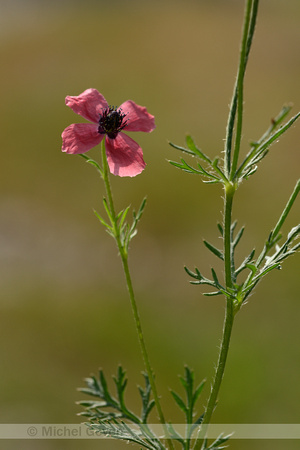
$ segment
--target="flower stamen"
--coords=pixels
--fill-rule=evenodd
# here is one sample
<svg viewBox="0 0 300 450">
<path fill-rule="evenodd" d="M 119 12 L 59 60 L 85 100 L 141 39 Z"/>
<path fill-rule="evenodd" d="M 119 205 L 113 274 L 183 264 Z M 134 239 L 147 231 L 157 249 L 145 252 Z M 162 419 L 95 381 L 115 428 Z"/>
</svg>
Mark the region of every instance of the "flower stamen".
<svg viewBox="0 0 300 450">
<path fill-rule="evenodd" d="M 115 139 L 120 131 L 124 129 L 128 122 L 128 120 L 124 120 L 126 114 L 122 113 L 122 109 L 112 106 L 110 106 L 104 110 L 102 114 L 100 114 L 99 124 L 98 131 L 99 134 L 105 134 L 111 139 Z"/>
</svg>

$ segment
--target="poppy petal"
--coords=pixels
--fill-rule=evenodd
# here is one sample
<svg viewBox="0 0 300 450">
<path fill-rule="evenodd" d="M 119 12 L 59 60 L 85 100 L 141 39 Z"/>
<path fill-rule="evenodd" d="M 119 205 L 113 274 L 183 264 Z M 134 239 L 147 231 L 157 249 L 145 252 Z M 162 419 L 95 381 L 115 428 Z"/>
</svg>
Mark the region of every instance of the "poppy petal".
<svg viewBox="0 0 300 450">
<path fill-rule="evenodd" d="M 66 105 L 70 107 L 74 112 L 80 115 L 91 122 L 98 123 L 99 119 L 99 116 L 102 112 L 102 110 L 107 108 L 108 106 L 106 99 L 95 89 L 88 89 L 78 96 L 67 96 L 65 100 Z"/>
<path fill-rule="evenodd" d="M 133 177 L 141 173 L 144 169 L 146 164 L 145 164 L 141 147 L 132 139 L 125 134 L 119 133 L 115 139 L 111 139 L 107 137 L 105 142 L 106 146 L 106 152 L 108 165 L 111 173 L 123 177 L 128 176 Z"/>
<path fill-rule="evenodd" d="M 85 123 L 83 124 L 73 124 L 69 126 L 63 131 L 62 136 L 63 142 L 62 147 L 62 151 L 71 154 L 75 154 L 84 153 L 99 144 L 102 140 L 104 136 L 99 134 L 97 125 Z"/>
<path fill-rule="evenodd" d="M 119 107 L 125 115 L 125 120 L 129 122 L 124 128 L 124 130 L 129 131 L 136 131 L 151 132 L 156 127 L 153 115 L 149 114 L 146 108 L 141 106 L 130 100 L 128 100 Z"/>
</svg>

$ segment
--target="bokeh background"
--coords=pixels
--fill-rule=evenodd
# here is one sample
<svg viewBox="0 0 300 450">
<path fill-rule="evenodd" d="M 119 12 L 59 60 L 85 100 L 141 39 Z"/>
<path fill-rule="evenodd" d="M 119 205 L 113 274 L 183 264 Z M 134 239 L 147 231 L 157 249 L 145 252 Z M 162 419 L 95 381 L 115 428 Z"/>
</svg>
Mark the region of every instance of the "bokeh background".
<svg viewBox="0 0 300 450">
<path fill-rule="evenodd" d="M 211 379 L 218 352 L 224 312 L 224 300 L 218 297 L 210 299 L 201 296 L 201 289 L 188 283 L 182 266 L 199 267 L 207 276 L 213 260 L 202 244 L 203 238 L 218 244 L 216 223 L 221 220 L 222 194 L 219 186 L 207 186 L 197 177 L 185 174 L 169 165 L 167 161 L 181 156 L 168 146 L 168 140 L 183 145 L 186 132 L 191 133 L 200 147 L 212 157 L 222 153 L 228 109 L 236 72 L 244 4 L 242 0 L 178 1 L 49 1 L 0 0 L 1 103 L 0 280 L 1 377 L 0 381 L 1 423 L 80 423 L 78 401 L 84 397 L 75 389 L 83 384 L 83 379 L 103 367 L 109 379 L 121 362 L 129 375 L 128 404 L 139 409 L 139 396 L 135 385 L 142 383 L 142 363 L 120 263 L 114 244 L 93 214 L 93 209 L 102 210 L 103 187 L 95 171 L 80 158 L 61 153 L 61 132 L 68 124 L 81 121 L 64 103 L 65 95 L 77 95 L 90 86 L 96 88 L 115 106 L 130 98 L 147 108 L 156 118 L 157 128 L 150 136 L 139 132 L 134 136 L 143 147 L 147 168 L 137 179 L 112 179 L 116 204 L 119 209 L 131 204 L 136 208 L 146 194 L 148 203 L 138 234 L 131 246 L 130 262 L 146 338 L 167 418 L 179 424 L 183 420 L 169 393 L 169 388 L 181 391 L 178 377 L 186 363 L 194 368 L 198 383 L 203 378 Z M 299 255 L 285 263 L 281 272 L 274 272 L 263 282 L 237 317 L 219 405 L 214 416 L 214 423 L 300 423 L 299 276 Z M 294 102 L 294 113 L 300 108 L 299 74 L 300 6 L 299 0 L 262 0 L 255 39 L 246 79 L 243 152 L 247 151 L 249 140 L 259 138 L 285 102 Z M 236 196 L 234 217 L 247 226 L 240 248 L 241 258 L 255 246 L 259 251 L 268 233 L 277 220 L 299 176 L 299 128 L 297 124 L 274 146 L 254 177 L 242 185 Z M 112 441 L 1 441 L 1 449 L 123 449 L 125 444 Z M 299 441 L 231 441 L 231 449 L 298 449 Z M 299 222 L 299 199 L 286 223 L 285 232 Z M 206 400 L 209 390 L 208 382 L 202 401 Z M 100 150 L 94 149 L 91 154 L 97 159 Z"/>
</svg>

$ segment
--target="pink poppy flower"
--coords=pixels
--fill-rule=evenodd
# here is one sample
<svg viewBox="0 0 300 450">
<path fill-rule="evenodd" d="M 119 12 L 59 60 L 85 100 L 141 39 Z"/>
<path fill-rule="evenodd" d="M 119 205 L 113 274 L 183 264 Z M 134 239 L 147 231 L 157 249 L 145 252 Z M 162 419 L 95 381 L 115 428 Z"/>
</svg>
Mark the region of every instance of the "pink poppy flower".
<svg viewBox="0 0 300 450">
<path fill-rule="evenodd" d="M 141 147 L 132 139 L 122 131 L 136 131 L 151 132 L 155 127 L 154 117 L 147 112 L 146 108 L 138 105 L 134 102 L 130 100 L 124 102 L 121 106 L 117 108 L 109 106 L 105 98 L 95 89 L 88 89 L 78 96 L 67 96 L 65 102 L 74 112 L 93 123 L 79 123 L 70 125 L 63 131 L 62 136 L 63 142 L 62 147 L 62 151 L 71 154 L 76 154 L 85 153 L 97 145 L 105 138 L 105 146 L 108 165 L 111 173 L 122 177 L 127 176 L 133 177 L 142 172 L 146 165 L 143 158 L 143 153 Z"/>
</svg>

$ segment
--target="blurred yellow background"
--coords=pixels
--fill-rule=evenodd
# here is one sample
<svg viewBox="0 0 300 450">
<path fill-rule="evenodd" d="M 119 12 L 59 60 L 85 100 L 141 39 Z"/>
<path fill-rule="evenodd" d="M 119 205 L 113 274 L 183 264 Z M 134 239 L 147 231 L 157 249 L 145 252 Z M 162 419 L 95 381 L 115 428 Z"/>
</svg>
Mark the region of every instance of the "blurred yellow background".
<svg viewBox="0 0 300 450">
<path fill-rule="evenodd" d="M 169 147 L 168 141 L 183 145 L 186 133 L 191 133 L 202 150 L 212 157 L 222 154 L 228 110 L 236 72 L 244 1 L 80 1 L 0 1 L 1 103 L 0 284 L 1 376 L 0 381 L 1 423 L 79 423 L 77 400 L 84 399 L 75 389 L 83 384 L 83 379 L 102 367 L 110 379 L 121 362 L 129 374 L 128 403 L 138 411 L 140 406 L 136 385 L 143 382 L 141 374 L 143 367 L 120 263 L 114 243 L 94 216 L 93 209 L 102 212 L 103 187 L 95 170 L 79 157 L 61 153 L 61 131 L 71 123 L 82 120 L 63 104 L 66 95 L 77 95 L 89 87 L 97 88 L 113 106 L 130 98 L 156 116 L 157 129 L 151 134 L 129 134 L 142 145 L 147 166 L 143 174 L 133 179 L 113 178 L 112 183 L 117 209 L 132 204 L 136 209 L 146 194 L 148 202 L 138 233 L 131 246 L 130 263 L 148 347 L 167 417 L 176 423 L 183 420 L 168 390 L 181 390 L 178 376 L 186 363 L 195 370 L 196 380 L 211 379 L 218 354 L 224 311 L 224 299 L 201 297 L 201 288 L 189 285 L 183 266 L 198 267 L 206 276 L 215 262 L 202 244 L 203 238 L 218 244 L 217 221 L 221 221 L 222 193 L 219 186 L 207 186 L 197 177 L 185 174 L 169 165 L 167 159 L 178 160 L 181 155 Z M 214 423 L 300 423 L 299 276 L 299 259 L 298 255 L 285 263 L 281 272 L 274 272 L 261 284 L 237 317 L 219 404 L 214 416 Z M 285 102 L 294 102 L 293 114 L 300 109 L 299 0 L 262 0 L 246 79 L 243 153 L 247 151 L 249 141 L 260 137 Z M 241 258 L 255 246 L 259 252 L 267 235 L 276 222 L 299 176 L 299 127 L 298 123 L 273 147 L 256 174 L 237 192 L 234 216 L 246 229 L 241 246 Z M 111 441 L 2 441 L 1 449 L 122 449 L 126 444 Z M 230 449 L 298 449 L 299 441 L 232 441 Z M 299 198 L 286 223 L 285 232 L 299 222 Z M 97 158 L 100 150 L 95 148 L 90 154 Z M 209 381 L 202 399 L 206 400 L 209 390 Z"/>
</svg>

